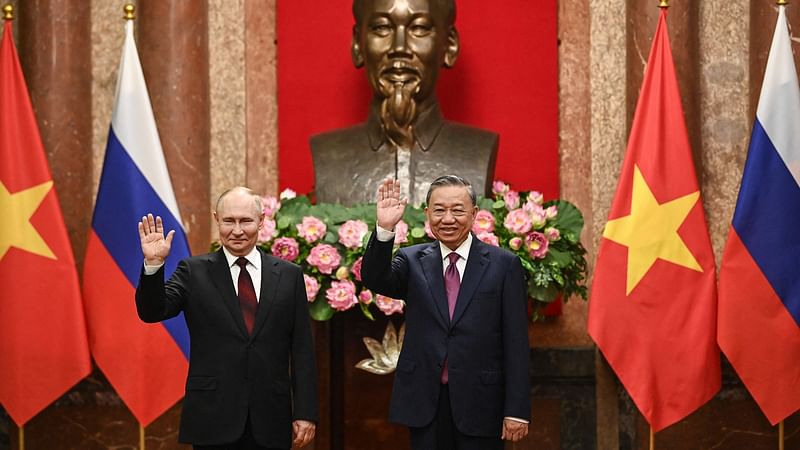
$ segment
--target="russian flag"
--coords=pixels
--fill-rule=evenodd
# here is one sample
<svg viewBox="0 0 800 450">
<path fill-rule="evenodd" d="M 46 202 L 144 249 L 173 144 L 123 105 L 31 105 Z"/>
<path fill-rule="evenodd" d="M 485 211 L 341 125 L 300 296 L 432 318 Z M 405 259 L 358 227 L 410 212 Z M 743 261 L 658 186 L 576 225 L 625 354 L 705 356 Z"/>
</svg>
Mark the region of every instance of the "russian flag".
<svg viewBox="0 0 800 450">
<path fill-rule="evenodd" d="M 800 94 L 784 7 L 780 5 L 777 23 L 770 51 L 735 212 L 724 252 L 720 274 L 718 326 L 718 341 L 721 348 L 768 419 L 774 425 L 800 409 L 800 271 L 800 157 Z"/>
<path fill-rule="evenodd" d="M 118 76 L 115 102 L 102 172 L 85 259 L 83 288 L 87 314 L 91 351 L 96 362 L 141 425 L 146 426 L 182 398 L 188 368 L 189 338 L 183 314 L 159 324 L 145 324 L 138 319 L 134 300 L 135 290 L 143 265 L 143 258 L 136 224 L 148 211 L 163 218 L 165 228 L 176 230 L 170 255 L 166 262 L 166 275 L 170 276 L 179 261 L 190 254 L 159 138 L 144 78 L 134 40 L 132 21 L 126 21 L 125 38 Z"/>
</svg>

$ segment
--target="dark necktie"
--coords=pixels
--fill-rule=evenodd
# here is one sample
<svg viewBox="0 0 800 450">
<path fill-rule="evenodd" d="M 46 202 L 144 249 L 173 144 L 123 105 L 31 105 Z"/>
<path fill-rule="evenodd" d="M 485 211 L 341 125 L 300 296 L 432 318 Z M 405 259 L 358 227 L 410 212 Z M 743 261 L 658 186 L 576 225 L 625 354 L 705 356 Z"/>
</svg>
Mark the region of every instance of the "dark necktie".
<svg viewBox="0 0 800 450">
<path fill-rule="evenodd" d="M 253 283 L 249 273 L 246 269 L 248 262 L 244 257 L 239 257 L 235 262 L 240 268 L 240 273 L 238 279 L 238 298 L 244 321 L 248 334 L 252 334 L 258 303 Z"/>
<path fill-rule="evenodd" d="M 460 279 L 458 270 L 456 263 L 460 257 L 455 251 L 447 255 L 450 262 L 445 272 L 445 285 L 448 301 L 449 315 L 451 320 L 453 317 L 454 311 L 458 294 L 460 289 Z"/>
<path fill-rule="evenodd" d="M 458 270 L 456 263 L 460 257 L 455 251 L 447 255 L 450 262 L 445 271 L 445 285 L 448 302 L 449 315 L 451 320 L 452 320 L 460 287 L 460 279 Z M 449 379 L 448 366 L 447 359 L 445 359 L 441 376 L 441 383 L 446 384 Z"/>
</svg>

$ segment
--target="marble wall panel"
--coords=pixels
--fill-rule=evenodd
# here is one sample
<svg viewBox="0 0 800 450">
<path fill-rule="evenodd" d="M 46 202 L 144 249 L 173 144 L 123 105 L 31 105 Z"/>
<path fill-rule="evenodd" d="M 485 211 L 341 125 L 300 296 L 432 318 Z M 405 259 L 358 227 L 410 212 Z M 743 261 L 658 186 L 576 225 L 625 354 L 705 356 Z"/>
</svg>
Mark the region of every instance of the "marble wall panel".
<svg viewBox="0 0 800 450">
<path fill-rule="evenodd" d="M 208 44 L 211 127 L 210 156 L 210 208 L 212 208 L 219 195 L 231 186 L 246 185 L 246 122 L 245 107 L 246 99 L 245 76 L 245 0 L 210 0 L 208 4 L 208 12 L 209 40 Z M 210 229 L 215 230 L 213 223 Z"/>
<path fill-rule="evenodd" d="M 699 96 L 700 100 L 703 173 L 701 186 L 712 245 L 719 266 L 735 203 L 748 143 L 751 124 L 749 88 L 752 84 L 749 74 L 750 48 L 747 44 L 750 23 L 747 19 L 750 2 L 746 0 L 728 1 L 724 10 L 706 2 L 700 4 L 701 27 L 699 31 L 700 41 Z"/>
<path fill-rule="evenodd" d="M 248 0 L 245 4 L 246 64 L 246 110 L 247 132 L 247 183 L 254 189 L 266 195 L 278 195 L 278 185 L 277 71 L 276 0 Z"/>
</svg>

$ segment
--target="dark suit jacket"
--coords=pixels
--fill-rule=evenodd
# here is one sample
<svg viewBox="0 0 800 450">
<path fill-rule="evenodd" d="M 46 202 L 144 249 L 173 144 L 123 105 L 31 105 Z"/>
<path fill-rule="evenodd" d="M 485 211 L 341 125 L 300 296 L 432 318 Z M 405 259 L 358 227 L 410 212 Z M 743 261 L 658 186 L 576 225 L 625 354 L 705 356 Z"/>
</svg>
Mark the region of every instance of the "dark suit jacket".
<svg viewBox="0 0 800 450">
<path fill-rule="evenodd" d="M 438 242 L 401 248 L 392 259 L 392 242 L 380 242 L 373 233 L 364 256 L 361 275 L 366 286 L 381 294 L 406 300 L 406 332 L 395 375 L 389 415 L 391 421 L 411 427 L 427 426 L 435 416 L 440 388 L 440 377 L 443 362 L 447 356 L 449 375 L 449 389 L 454 422 L 462 434 L 500 438 L 504 416 L 530 420 L 530 393 L 526 287 L 519 258 L 505 250 L 485 244 L 474 237 L 462 281 L 452 322 L 449 317 L 444 281 L 442 256 Z"/>
<path fill-rule="evenodd" d="M 178 440 L 197 445 L 217 445 L 234 442 L 241 436 L 249 412 L 254 436 L 259 444 L 271 448 L 291 448 L 292 420 L 299 419 L 317 422 L 318 418 L 317 377 L 304 280 L 300 267 L 261 252 L 262 280 L 259 304 L 252 336 L 248 336 L 224 252 L 220 250 L 214 253 L 188 258 L 180 262 L 172 277 L 165 284 L 163 267 L 154 275 L 142 275 L 136 293 L 136 303 L 139 316 L 144 322 L 159 322 L 184 312 L 191 340 L 189 369 Z"/>
</svg>

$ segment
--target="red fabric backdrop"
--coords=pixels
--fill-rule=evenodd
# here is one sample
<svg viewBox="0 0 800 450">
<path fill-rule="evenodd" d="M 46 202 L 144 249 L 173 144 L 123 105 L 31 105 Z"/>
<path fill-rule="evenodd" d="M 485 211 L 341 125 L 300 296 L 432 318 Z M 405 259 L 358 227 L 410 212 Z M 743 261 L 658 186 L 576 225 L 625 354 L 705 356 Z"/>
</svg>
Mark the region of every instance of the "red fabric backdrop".
<svg viewBox="0 0 800 450">
<path fill-rule="evenodd" d="M 509 0 L 487 3 L 474 0 L 458 2 L 456 25 L 461 37 L 461 52 L 454 69 L 442 71 L 438 86 L 438 94 L 445 118 L 496 131 L 501 135 L 495 178 L 510 182 L 516 190 L 541 190 L 547 200 L 558 196 L 557 0 Z M 277 4 L 278 53 L 279 157 L 279 189 L 289 187 L 304 194 L 313 189 L 313 169 L 308 139 L 316 133 L 365 121 L 371 93 L 363 69 L 355 70 L 350 57 L 350 42 L 352 25 L 351 0 L 279 0 Z"/>
</svg>

